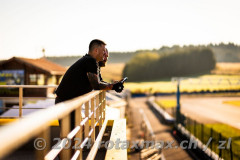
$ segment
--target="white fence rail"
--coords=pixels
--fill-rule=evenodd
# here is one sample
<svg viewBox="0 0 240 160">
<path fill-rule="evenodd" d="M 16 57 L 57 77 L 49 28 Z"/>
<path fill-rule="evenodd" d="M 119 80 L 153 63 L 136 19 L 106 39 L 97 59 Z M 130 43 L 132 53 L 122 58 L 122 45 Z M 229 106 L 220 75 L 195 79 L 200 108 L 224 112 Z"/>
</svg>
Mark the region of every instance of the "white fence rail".
<svg viewBox="0 0 240 160">
<path fill-rule="evenodd" d="M 57 85 L 0 85 L 0 88 L 18 88 L 19 90 L 19 109 L 18 107 L 19 111 L 19 118 L 22 117 L 23 113 L 22 115 L 23 111 L 22 113 L 23 105 L 23 89 L 26 88 L 57 88 Z M 3 107 L 2 109 L 7 109 Z M 13 109 L 15 109 L 14 107 Z"/>
<path fill-rule="evenodd" d="M 90 140 L 93 144 L 96 141 L 95 136 L 95 129 L 98 124 L 99 128 L 99 131 L 104 130 L 107 124 L 107 120 L 105 120 L 106 92 L 104 91 L 94 91 L 89 93 L 71 100 L 57 104 L 46 109 L 35 112 L 23 118 L 21 118 L 18 121 L 3 127 L 0 130 L 0 159 L 12 152 L 31 139 L 35 137 L 42 137 L 49 145 L 50 137 L 50 122 L 57 119 L 61 120 L 61 143 L 63 146 L 57 149 L 53 148 L 51 151 L 48 144 L 45 149 L 37 151 L 37 159 L 54 159 L 60 152 L 60 159 L 82 159 L 82 152 L 84 144 Z M 22 88 L 32 88 L 33 86 L 24 85 L 25 86 L 10 86 L 13 87 L 19 87 L 19 106 L 21 106 L 22 100 Z M 75 128 L 71 131 L 70 126 L 71 112 L 75 112 Z M 71 141 L 75 138 L 81 140 L 73 151 L 71 147 L 66 147 L 69 143 L 73 146 L 77 144 L 71 144 Z M 84 104 L 85 106 L 85 117 L 82 117 L 81 111 Z M 38 88 L 49 88 L 49 86 L 34 86 Z M 21 117 L 21 109 L 19 109 L 19 116 Z M 91 155 L 91 157 L 95 157 L 95 155 Z M 3 87 L 10 87 L 8 86 L 0 86 Z"/>
</svg>

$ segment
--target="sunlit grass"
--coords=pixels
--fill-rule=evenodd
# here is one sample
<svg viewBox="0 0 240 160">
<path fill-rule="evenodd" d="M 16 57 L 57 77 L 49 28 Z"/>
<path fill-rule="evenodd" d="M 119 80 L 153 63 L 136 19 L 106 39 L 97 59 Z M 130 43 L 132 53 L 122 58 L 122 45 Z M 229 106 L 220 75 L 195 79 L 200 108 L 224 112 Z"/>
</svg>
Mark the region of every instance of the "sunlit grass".
<svg viewBox="0 0 240 160">
<path fill-rule="evenodd" d="M 195 92 L 208 91 L 231 90 L 239 90 L 240 88 L 240 75 L 236 75 L 239 72 L 235 72 L 236 74 L 234 75 L 207 75 L 197 76 L 183 80 L 181 82 L 180 88 L 181 92 Z M 132 93 L 172 93 L 176 92 L 176 88 L 177 88 L 176 82 L 167 81 L 160 80 L 158 81 L 154 80 L 156 81 L 148 82 L 125 82 L 125 89 L 129 89 Z M 125 64 L 123 63 L 110 63 L 101 69 L 102 76 L 105 81 L 109 82 L 112 80 L 120 80 L 122 77 L 122 72 L 124 68 Z M 232 65 L 228 66 L 228 69 L 232 67 L 234 71 L 240 66 L 240 64 L 236 65 Z M 224 65 L 219 64 L 222 66 Z"/>
<path fill-rule="evenodd" d="M 240 85 L 239 81 L 240 77 L 239 75 L 203 75 L 203 76 L 191 78 L 186 79 L 181 81 L 180 86 L 180 91 L 183 92 L 195 92 L 208 91 L 213 92 L 211 91 L 228 90 L 238 90 L 240 89 Z M 166 81 L 161 81 L 157 82 L 156 81 L 152 82 L 138 82 L 131 83 L 133 82 L 127 82 L 124 87 L 130 89 L 132 93 L 145 93 L 149 92 L 153 93 L 157 92 L 158 93 L 171 93 L 176 92 L 177 87 L 177 83 L 176 82 Z"/>
<path fill-rule="evenodd" d="M 106 64 L 106 66 L 101 68 L 101 74 L 104 81 L 109 82 L 113 80 L 120 80 L 122 77 L 122 72 L 125 65 L 124 63 L 109 63 L 111 64 Z"/>
<path fill-rule="evenodd" d="M 225 101 L 222 103 L 226 104 L 230 104 L 231 105 L 240 107 L 240 101 L 238 100 L 234 100 L 236 101 Z"/>
<path fill-rule="evenodd" d="M 240 135 L 240 130 L 230 126 L 226 124 L 206 124 L 207 127 L 212 128 L 214 128 L 212 129 L 222 134 L 223 136 L 228 137 L 239 137 Z"/>
<path fill-rule="evenodd" d="M 209 130 L 211 127 L 215 132 L 220 133 L 221 133 L 221 135 L 227 138 L 231 138 L 238 137 L 240 136 L 240 130 L 229 125 L 221 123 L 215 123 L 213 124 L 205 124 L 204 123 L 205 127 L 209 128 L 209 129 L 205 129 L 204 132 L 205 132 L 204 135 L 210 135 L 210 130 Z M 202 129 L 200 124 L 196 124 L 196 131 L 198 132 L 202 131 L 200 130 Z M 187 127 L 190 127 L 191 132 L 194 129 L 191 127 L 194 127 L 193 124 Z M 236 142 L 240 145 L 240 140 L 236 139 L 238 140 L 233 140 Z M 202 133 L 197 133 L 197 135 L 201 134 Z"/>
<path fill-rule="evenodd" d="M 219 74 L 240 74 L 240 63 L 231 63 L 227 62 L 229 63 L 218 63 L 217 62 L 216 67 L 212 72 L 212 73 Z"/>
<path fill-rule="evenodd" d="M 161 107 L 165 109 L 169 108 L 173 108 L 176 107 L 176 100 L 170 100 L 163 99 L 159 100 L 154 101 Z"/>
</svg>

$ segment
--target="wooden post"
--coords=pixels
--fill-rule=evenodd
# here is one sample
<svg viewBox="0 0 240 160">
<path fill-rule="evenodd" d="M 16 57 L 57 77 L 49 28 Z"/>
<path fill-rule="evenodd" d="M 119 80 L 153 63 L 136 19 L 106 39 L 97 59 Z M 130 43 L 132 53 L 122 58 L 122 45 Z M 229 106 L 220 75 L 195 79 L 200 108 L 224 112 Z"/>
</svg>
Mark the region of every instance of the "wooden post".
<svg viewBox="0 0 240 160">
<path fill-rule="evenodd" d="M 35 147 L 36 151 L 36 156 L 37 160 L 41 160 L 44 159 L 45 155 L 47 155 L 47 154 L 50 149 L 50 131 L 49 126 L 47 129 L 40 133 L 41 134 L 37 137 L 39 138 L 34 140 L 36 141 L 34 141 L 35 143 L 33 144 L 38 145 L 37 141 L 38 140 L 38 142 L 42 142 L 40 143 L 39 143 L 41 146 L 42 147 L 38 149 L 36 148 Z M 35 146 L 38 147 L 39 147 L 39 146 Z"/>
<path fill-rule="evenodd" d="M 56 85 L 59 85 L 61 76 L 57 75 L 56 76 Z"/>
<path fill-rule="evenodd" d="M 99 124 L 99 107 L 98 109 L 99 105 L 99 93 L 96 97 L 96 108 L 97 106 L 96 113 L 96 120 Z M 99 128 L 99 133 L 100 131 L 100 126 Z"/>
<path fill-rule="evenodd" d="M 91 143 L 94 144 L 95 142 L 95 125 L 94 127 L 95 121 L 95 117 L 94 119 L 95 114 L 94 99 L 93 97 L 91 100 L 91 112 L 93 112 L 91 119 L 91 127 L 93 130 L 91 137 Z"/>
<path fill-rule="evenodd" d="M 19 87 L 19 118 L 23 117 L 22 116 L 22 112 L 23 98 L 23 88 L 21 87 Z"/>
<path fill-rule="evenodd" d="M 70 131 L 70 114 L 68 115 L 62 119 L 61 124 L 61 139 L 66 138 L 68 134 Z M 61 153 L 60 154 L 60 159 L 70 159 L 71 155 L 71 148 L 70 146 L 72 145 L 67 144 L 65 140 L 65 143 L 63 143 L 67 145 L 63 146 L 60 146 L 64 148 L 63 149 Z M 71 140 L 69 140 L 68 143 L 71 143 Z"/>
<path fill-rule="evenodd" d="M 100 105 L 100 109 L 99 109 L 101 117 L 99 121 L 99 131 L 102 127 L 102 120 L 103 118 L 102 119 L 103 115 L 102 111 L 103 113 L 102 107 L 103 109 L 103 92 L 101 92 L 99 98 L 99 100 L 101 104 Z"/>
<path fill-rule="evenodd" d="M 105 121 L 105 118 L 106 114 L 105 116 L 106 112 L 106 91 L 103 91 L 103 102 L 104 100 L 103 105 L 103 121 Z"/>
<path fill-rule="evenodd" d="M 76 143 L 75 145 L 75 151 L 78 150 L 80 151 L 80 154 L 78 158 L 76 159 L 81 160 L 82 160 L 82 148 L 81 150 L 80 145 L 82 141 L 82 131 L 83 129 L 82 128 L 84 127 L 80 126 L 80 124 L 82 120 L 81 109 L 82 111 L 82 104 L 80 107 L 76 109 L 75 114 L 75 126 L 79 126 L 81 127 L 80 130 L 76 135 L 76 140 L 73 141 Z M 78 146 L 76 146 L 77 145 L 78 143 Z"/>
<path fill-rule="evenodd" d="M 84 138 L 88 137 L 89 131 L 89 120 L 88 120 L 85 125 L 84 128 L 84 136 L 85 134 Z M 89 101 L 85 103 L 85 117 L 89 117 Z"/>
<path fill-rule="evenodd" d="M 197 137 L 197 136 L 196 133 L 197 135 L 196 130 L 196 120 L 194 120 L 194 136 Z"/>
<path fill-rule="evenodd" d="M 204 145 L 204 124 L 201 124 L 201 139 Z"/>
<path fill-rule="evenodd" d="M 48 85 L 48 83 L 49 75 L 45 74 L 44 77 L 44 85 Z"/>
</svg>

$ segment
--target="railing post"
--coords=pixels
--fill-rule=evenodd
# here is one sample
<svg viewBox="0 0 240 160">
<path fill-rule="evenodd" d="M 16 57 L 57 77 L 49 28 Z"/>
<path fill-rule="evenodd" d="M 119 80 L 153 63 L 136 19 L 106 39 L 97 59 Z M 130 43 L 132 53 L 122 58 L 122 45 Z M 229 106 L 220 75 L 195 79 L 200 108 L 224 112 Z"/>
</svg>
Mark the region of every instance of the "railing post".
<svg viewBox="0 0 240 160">
<path fill-rule="evenodd" d="M 95 119 L 94 118 L 95 114 L 94 99 L 93 97 L 91 100 L 91 112 L 93 112 L 92 116 L 91 117 L 91 127 L 93 130 L 92 134 L 91 135 L 91 141 L 93 145 L 95 142 Z"/>
<path fill-rule="evenodd" d="M 19 118 L 23 117 L 22 116 L 22 112 L 23 98 L 23 88 L 21 87 L 19 87 Z"/>
<path fill-rule="evenodd" d="M 194 120 L 194 136 L 197 137 L 196 128 L 196 120 Z"/>
<path fill-rule="evenodd" d="M 100 113 L 100 117 L 101 115 L 99 122 L 99 130 L 101 130 L 102 126 L 103 112 L 102 114 L 103 109 L 102 111 L 103 105 L 103 92 L 101 92 L 99 98 L 100 104 L 101 102 L 99 111 Z"/>
<path fill-rule="evenodd" d="M 204 124 L 201 124 L 201 139 L 204 145 Z"/>
<path fill-rule="evenodd" d="M 79 149 L 80 153 L 79 155 L 80 155 L 78 158 L 78 160 L 82 160 L 82 148 L 80 148 L 80 145 L 76 146 L 77 144 L 81 144 L 82 140 L 83 142 L 82 137 L 82 129 L 83 131 L 82 127 L 83 129 L 82 125 L 81 127 L 80 124 L 82 120 L 81 109 L 82 111 L 82 104 L 80 107 L 76 109 L 75 114 L 75 126 L 80 126 L 80 131 L 76 134 L 76 140 L 74 140 L 76 144 L 75 145 L 75 149 L 79 150 L 77 149 Z"/>
<path fill-rule="evenodd" d="M 68 115 L 62 119 L 61 124 L 61 139 L 67 138 L 67 136 L 70 131 L 70 114 Z M 67 140 L 69 141 L 65 141 L 64 146 L 60 146 L 62 147 L 63 147 L 62 153 L 61 151 L 60 153 L 60 159 L 69 160 L 71 156 L 71 147 L 68 147 L 72 145 L 67 144 L 72 142 L 70 141 L 72 140 Z"/>
<path fill-rule="evenodd" d="M 105 121 L 106 107 L 106 91 L 103 91 L 103 121 Z"/>
<path fill-rule="evenodd" d="M 219 158 L 222 158 L 222 149 L 219 147 L 218 146 L 219 152 Z M 218 141 L 219 143 L 222 139 L 222 136 L 220 132 L 219 134 Z"/>
<path fill-rule="evenodd" d="M 50 149 L 50 131 L 49 127 L 47 128 L 42 132 L 39 134 L 38 139 L 35 139 L 34 144 L 38 145 L 37 144 L 36 142 L 42 142 L 41 144 L 42 148 L 40 149 L 35 148 L 36 150 L 36 158 L 37 160 L 41 160 L 44 159 L 45 155 L 47 155 L 47 154 Z M 38 147 L 37 145 L 36 147 Z"/>
<path fill-rule="evenodd" d="M 213 129 L 211 127 L 210 132 L 210 137 L 212 137 L 212 142 L 210 144 L 210 149 L 213 150 L 213 143 L 216 143 L 214 142 L 215 140 L 213 136 Z"/>
<path fill-rule="evenodd" d="M 87 120 L 87 121 L 84 128 L 84 133 L 85 137 L 84 138 L 88 137 L 89 135 L 89 120 Z M 89 117 L 89 101 L 85 103 L 85 118 L 88 117 Z"/>
<path fill-rule="evenodd" d="M 180 120 L 180 115 L 181 117 L 180 112 L 181 112 L 180 109 L 180 93 L 181 95 L 180 88 L 180 77 L 177 81 L 177 89 L 176 96 L 177 100 L 176 113 L 176 121 L 177 123 L 181 123 Z"/>
<path fill-rule="evenodd" d="M 191 134 L 190 127 L 190 120 L 188 116 L 187 118 L 187 126 L 186 127 L 189 131 Z"/>
<path fill-rule="evenodd" d="M 229 159 L 233 160 L 233 156 L 232 147 L 232 143 L 230 143 L 230 156 L 231 158 Z"/>
<path fill-rule="evenodd" d="M 97 107 L 96 112 L 96 120 L 99 124 L 99 93 L 96 97 L 96 109 Z M 100 126 L 99 128 L 99 133 L 100 131 Z"/>
</svg>

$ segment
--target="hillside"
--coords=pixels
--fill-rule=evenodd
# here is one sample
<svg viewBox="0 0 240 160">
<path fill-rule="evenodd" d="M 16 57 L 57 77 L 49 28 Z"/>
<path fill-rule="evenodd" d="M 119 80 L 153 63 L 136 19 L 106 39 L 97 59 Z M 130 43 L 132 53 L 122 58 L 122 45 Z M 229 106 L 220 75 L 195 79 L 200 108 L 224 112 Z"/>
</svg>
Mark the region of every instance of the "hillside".
<svg viewBox="0 0 240 160">
<path fill-rule="evenodd" d="M 79 59 L 82 57 L 80 56 L 64 56 L 60 57 L 46 57 L 47 59 L 53 62 L 61 65 L 66 67 L 70 66 Z"/>
</svg>

